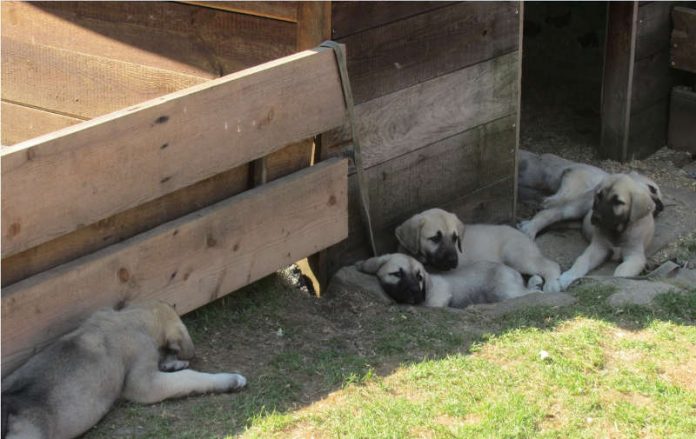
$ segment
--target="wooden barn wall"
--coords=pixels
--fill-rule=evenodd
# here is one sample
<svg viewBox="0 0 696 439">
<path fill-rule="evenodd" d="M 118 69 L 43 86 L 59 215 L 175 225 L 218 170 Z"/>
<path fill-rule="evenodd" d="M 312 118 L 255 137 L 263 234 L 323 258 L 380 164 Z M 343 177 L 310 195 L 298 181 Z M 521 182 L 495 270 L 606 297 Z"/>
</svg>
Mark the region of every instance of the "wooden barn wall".
<svg viewBox="0 0 696 439">
<path fill-rule="evenodd" d="M 454 211 L 466 222 L 507 222 L 513 220 L 519 89 L 521 4 L 516 2 L 395 2 L 386 8 L 367 2 L 335 2 L 332 6 L 332 31 L 334 39 L 346 45 L 348 68 L 356 104 L 357 127 L 361 137 L 362 152 L 369 188 L 370 207 L 380 253 L 395 250 L 394 228 L 409 216 L 424 209 L 438 206 Z M 363 225 L 360 220 L 355 175 L 348 181 L 351 187 L 349 239 L 329 250 L 323 260 L 329 275 L 340 266 L 368 255 Z M 324 156 L 339 154 L 350 142 L 348 126 L 323 136 L 320 150 Z"/>
<path fill-rule="evenodd" d="M 607 44 L 605 55 L 604 84 L 602 111 L 602 145 L 599 152 L 601 156 L 622 161 L 642 158 L 666 145 L 670 91 L 675 81 L 675 73 L 670 66 L 670 43 L 671 21 L 670 16 L 673 2 L 634 2 L 609 3 Z"/>
<path fill-rule="evenodd" d="M 199 83 L 315 46 L 330 36 L 330 3 L 317 2 L 217 2 L 213 5 L 199 2 L 2 2 L 2 145 L 10 145 Z M 156 226 L 246 190 L 255 184 L 253 166 L 247 165 L 227 171 L 134 208 L 125 211 L 38 246 L 2 259 L 2 286 L 8 285 L 55 266 L 121 241 Z M 309 139 L 271 154 L 264 161 L 268 181 L 287 175 L 310 164 L 313 141 Z"/>
</svg>

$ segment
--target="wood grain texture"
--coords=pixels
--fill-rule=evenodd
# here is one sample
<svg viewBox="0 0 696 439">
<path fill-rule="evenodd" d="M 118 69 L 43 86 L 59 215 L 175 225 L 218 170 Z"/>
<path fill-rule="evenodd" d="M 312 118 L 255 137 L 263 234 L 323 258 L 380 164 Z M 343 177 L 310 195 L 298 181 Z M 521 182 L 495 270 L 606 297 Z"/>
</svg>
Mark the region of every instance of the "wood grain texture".
<svg viewBox="0 0 696 439">
<path fill-rule="evenodd" d="M 670 15 L 673 4 L 673 2 L 667 1 L 662 2 L 654 2 L 639 6 L 638 14 L 636 52 L 636 60 L 640 60 L 654 54 L 668 49 L 670 45 L 671 19 Z"/>
<path fill-rule="evenodd" d="M 2 221 L 3 257 L 19 252 L 230 169 L 268 154 L 289 143 L 295 142 L 342 124 L 344 116 L 344 104 L 333 53 L 330 49 L 303 52 L 234 74 L 106 116 L 7 148 L 2 150 Z"/>
<path fill-rule="evenodd" d="M 3 101 L 1 105 L 1 144 L 7 146 L 33 138 L 41 135 L 82 122 L 83 120 L 17 104 Z"/>
<path fill-rule="evenodd" d="M 82 319 L 99 307 L 112 306 L 123 301 L 165 300 L 175 305 L 178 312 L 183 314 L 216 299 L 277 269 L 344 239 L 347 234 L 346 160 L 332 160 L 307 169 L 161 226 L 131 239 L 4 289 L 2 296 L 2 362 L 4 375 L 40 346 L 77 326 Z"/>
<path fill-rule="evenodd" d="M 340 40 L 347 48 L 347 59 L 354 99 L 358 104 L 492 58 L 514 51 L 518 49 L 519 22 L 519 4 L 515 2 L 463 2 L 440 8 L 362 32 Z"/>
<path fill-rule="evenodd" d="M 669 65 L 670 54 L 668 48 L 643 58 L 636 61 L 634 67 L 634 71 L 631 104 L 631 115 L 640 112 L 660 101 L 668 100 L 674 82 L 673 73 Z"/>
<path fill-rule="evenodd" d="M 86 255 L 144 232 L 157 226 L 218 202 L 249 189 L 249 166 L 244 165 L 219 174 L 151 201 L 127 210 L 27 250 L 2 259 L 2 288 L 41 272 Z M 285 147 L 266 156 L 267 174 L 267 181 L 272 181 L 300 170 L 310 165 L 312 142 L 307 140 Z"/>
<path fill-rule="evenodd" d="M 169 2 L 2 2 L 2 35 L 25 41 L 177 72 L 210 78 L 221 76 L 293 53 L 295 49 L 296 26 L 292 23 Z"/>
<path fill-rule="evenodd" d="M 672 49 L 671 50 L 671 64 L 674 68 L 688 71 L 692 73 L 696 73 L 696 9 L 688 8 L 680 6 L 675 6 L 672 11 L 673 27 L 671 38 Z"/>
<path fill-rule="evenodd" d="M 184 1 L 184 3 L 237 13 L 262 17 L 291 22 L 296 22 L 298 13 L 297 11 L 299 2 L 293 1 Z"/>
<path fill-rule="evenodd" d="M 340 39 L 355 33 L 382 26 L 389 23 L 448 5 L 454 2 L 406 1 L 395 1 L 390 3 L 366 1 L 332 1 L 331 5 L 332 11 L 332 39 Z"/>
<path fill-rule="evenodd" d="M 298 7 L 297 28 L 297 50 L 305 50 L 317 46 L 326 40 L 331 39 L 331 2 L 325 1 L 304 1 L 299 3 Z"/>
<path fill-rule="evenodd" d="M 2 99 L 33 106 L 83 119 L 92 118 L 204 82 L 203 78 L 75 52 L 26 42 L 10 38 L 2 38 Z"/>
<path fill-rule="evenodd" d="M 457 71 L 356 106 L 357 129 L 361 139 L 364 167 L 369 168 L 471 128 L 515 112 L 517 107 L 518 52 L 514 52 Z M 322 147 L 329 151 L 349 140 L 349 131 L 344 128 L 329 133 L 322 141 Z"/>
<path fill-rule="evenodd" d="M 601 127 L 601 146 L 597 153 L 600 157 L 623 161 L 628 158 L 628 144 L 630 113 L 635 55 L 635 46 L 638 6 L 637 2 L 617 2 L 608 4 L 608 22 L 605 51 L 601 109 L 602 118 Z"/>
</svg>

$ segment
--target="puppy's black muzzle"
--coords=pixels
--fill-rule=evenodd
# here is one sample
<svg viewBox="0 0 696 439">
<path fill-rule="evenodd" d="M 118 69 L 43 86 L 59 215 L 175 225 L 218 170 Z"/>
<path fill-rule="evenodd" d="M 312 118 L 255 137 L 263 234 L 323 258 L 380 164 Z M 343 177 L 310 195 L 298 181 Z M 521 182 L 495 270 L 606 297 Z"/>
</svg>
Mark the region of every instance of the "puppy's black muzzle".
<svg viewBox="0 0 696 439">
<path fill-rule="evenodd" d="M 417 305 L 425 301 L 425 288 L 420 286 L 420 281 L 414 276 L 407 276 L 399 280 L 398 284 L 382 284 L 383 288 L 388 295 L 398 303 L 402 304 Z"/>
<path fill-rule="evenodd" d="M 427 264 L 439 270 L 445 271 L 457 268 L 458 264 L 458 256 L 457 252 L 455 248 L 444 248 L 440 247 L 436 253 L 428 256 Z"/>
</svg>

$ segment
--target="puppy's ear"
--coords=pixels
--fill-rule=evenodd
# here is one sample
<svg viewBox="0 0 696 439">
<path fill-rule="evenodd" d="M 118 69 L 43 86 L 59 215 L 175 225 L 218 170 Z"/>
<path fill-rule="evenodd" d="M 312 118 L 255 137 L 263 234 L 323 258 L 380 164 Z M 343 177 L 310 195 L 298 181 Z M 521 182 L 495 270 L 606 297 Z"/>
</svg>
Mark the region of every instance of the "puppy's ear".
<svg viewBox="0 0 696 439">
<path fill-rule="evenodd" d="M 462 239 L 464 235 L 465 231 L 465 226 L 461 220 L 459 220 L 459 218 L 455 216 L 456 218 L 456 223 L 458 238 L 457 243 L 457 247 L 460 253 L 462 253 L 463 252 L 462 247 Z"/>
<path fill-rule="evenodd" d="M 418 255 L 420 252 L 420 240 L 421 230 L 425 220 L 421 214 L 416 214 L 404 222 L 396 228 L 395 233 L 397 239 L 400 245 L 412 255 Z"/>
<path fill-rule="evenodd" d="M 374 274 L 378 272 L 382 265 L 383 265 L 389 260 L 390 256 L 389 254 L 385 255 L 370 258 L 364 261 L 358 262 L 356 265 L 357 269 L 365 273 Z"/>
<path fill-rule="evenodd" d="M 193 358 L 195 354 L 194 346 L 191 338 L 185 326 L 181 322 L 176 328 L 172 328 L 171 332 L 168 334 L 166 348 L 176 354 L 177 358 L 185 360 Z"/>
<path fill-rule="evenodd" d="M 655 208 L 655 203 L 652 199 L 647 189 L 642 187 L 634 187 L 631 192 L 631 203 L 629 217 L 629 221 L 633 222 L 651 213 Z"/>
</svg>

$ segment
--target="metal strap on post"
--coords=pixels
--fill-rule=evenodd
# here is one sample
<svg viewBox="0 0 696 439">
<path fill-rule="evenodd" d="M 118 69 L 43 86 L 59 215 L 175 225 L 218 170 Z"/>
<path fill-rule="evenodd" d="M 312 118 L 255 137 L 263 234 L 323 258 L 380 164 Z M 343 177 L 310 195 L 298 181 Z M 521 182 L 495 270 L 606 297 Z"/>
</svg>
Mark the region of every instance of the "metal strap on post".
<svg viewBox="0 0 696 439">
<path fill-rule="evenodd" d="M 358 182 L 358 189 L 361 208 L 361 216 L 367 231 L 372 252 L 376 257 L 377 253 L 369 207 L 369 200 L 367 182 L 363 167 L 359 137 L 356 128 L 356 121 L 354 113 L 354 103 L 348 74 L 345 54 L 343 46 L 337 42 L 328 40 L 322 43 L 320 47 L 330 48 L 334 51 L 342 86 L 343 94 L 350 124 L 353 147 L 350 157 L 353 161 L 356 170 L 356 174 Z"/>
</svg>

